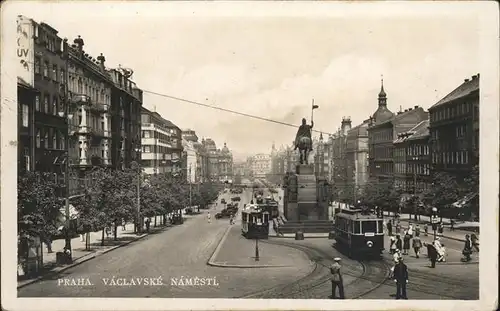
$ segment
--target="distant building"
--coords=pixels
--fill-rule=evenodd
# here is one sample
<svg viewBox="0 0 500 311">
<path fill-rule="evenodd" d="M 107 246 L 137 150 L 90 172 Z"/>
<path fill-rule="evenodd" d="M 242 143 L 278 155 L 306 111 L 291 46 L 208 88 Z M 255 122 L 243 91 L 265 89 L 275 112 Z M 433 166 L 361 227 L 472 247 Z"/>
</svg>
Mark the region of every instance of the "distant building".
<svg viewBox="0 0 500 311">
<path fill-rule="evenodd" d="M 252 164 L 251 171 L 252 169 L 252 174 L 254 178 L 263 179 L 270 173 L 271 173 L 271 155 L 269 154 L 265 154 L 261 153 L 261 154 L 254 155 L 252 158 Z"/>
<path fill-rule="evenodd" d="M 183 154 L 183 159 L 182 161 L 183 169 L 186 173 L 186 179 L 188 182 L 195 183 L 197 179 L 196 180 L 197 164 L 198 164 L 197 159 L 197 151 L 194 145 L 193 141 L 182 138 Z"/>
<path fill-rule="evenodd" d="M 394 187 L 407 194 L 420 195 L 431 186 L 431 163 L 429 147 L 429 120 L 424 120 L 406 132 L 399 133 L 397 138 L 394 142 Z"/>
<path fill-rule="evenodd" d="M 416 106 L 394 114 L 387 108 L 387 97 L 382 84 L 378 99 L 379 105 L 378 109 L 373 115 L 368 129 L 369 143 L 369 155 L 370 167 L 369 172 L 370 178 L 374 178 L 374 182 L 381 182 L 383 181 L 391 183 L 394 181 L 394 165 L 393 156 L 394 147 L 393 143 L 399 133 L 406 132 L 422 121 L 428 119 L 428 114 L 423 108 Z"/>
<path fill-rule="evenodd" d="M 182 144 L 179 148 L 180 131 L 176 132 L 176 127 L 168 120 L 162 117 L 159 113 L 151 111 L 142 106 L 141 113 L 141 141 L 142 145 L 141 160 L 141 166 L 147 174 L 152 174 L 175 173 L 179 171 L 180 167 L 181 154 L 182 150 Z"/>
<path fill-rule="evenodd" d="M 350 176 L 357 192 L 360 193 L 363 191 L 364 187 L 368 181 L 369 174 L 368 170 L 369 166 L 368 139 L 368 133 L 369 119 L 350 129 L 347 134 L 346 143 L 346 158 L 348 162 L 347 169 L 347 176 Z"/>
<path fill-rule="evenodd" d="M 198 142 L 198 137 L 195 130 L 190 129 L 186 129 L 182 130 L 182 138 L 195 143 Z"/>
<path fill-rule="evenodd" d="M 17 87 L 18 119 L 18 142 L 17 146 L 18 150 L 18 175 L 21 175 L 27 172 L 34 170 L 34 158 L 35 148 L 33 131 L 34 133 L 34 122 L 35 98 L 40 93 L 35 89 L 22 79 L 18 77 Z"/>
<path fill-rule="evenodd" d="M 233 156 L 225 142 L 222 150 L 217 148 L 215 141 L 207 137 L 203 142 L 206 151 L 208 156 L 208 170 L 209 180 L 216 182 L 232 181 L 233 177 Z"/>
</svg>

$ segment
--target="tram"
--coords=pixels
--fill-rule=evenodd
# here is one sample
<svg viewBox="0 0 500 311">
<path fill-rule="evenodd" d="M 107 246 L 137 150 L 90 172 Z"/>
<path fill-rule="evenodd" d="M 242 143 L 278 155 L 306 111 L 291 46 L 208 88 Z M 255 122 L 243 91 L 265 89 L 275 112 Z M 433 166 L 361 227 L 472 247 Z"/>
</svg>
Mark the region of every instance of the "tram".
<svg viewBox="0 0 500 311">
<path fill-rule="evenodd" d="M 263 209 L 260 205 L 256 204 L 247 204 L 243 209 L 241 213 L 242 235 L 249 239 L 267 239 L 269 234 L 269 221 L 270 217 L 269 212 Z"/>
<path fill-rule="evenodd" d="M 360 255 L 370 255 L 380 257 L 384 249 L 384 236 L 383 219 L 376 216 L 371 210 L 365 209 L 343 209 L 334 216 L 335 239 L 338 246 L 345 247 L 348 257 Z"/>
<path fill-rule="evenodd" d="M 274 219 L 278 217 L 279 215 L 279 207 L 278 202 L 274 200 L 271 196 L 268 196 L 264 201 L 263 205 L 267 212 L 268 211 L 270 215 L 271 220 L 272 219 Z"/>
</svg>

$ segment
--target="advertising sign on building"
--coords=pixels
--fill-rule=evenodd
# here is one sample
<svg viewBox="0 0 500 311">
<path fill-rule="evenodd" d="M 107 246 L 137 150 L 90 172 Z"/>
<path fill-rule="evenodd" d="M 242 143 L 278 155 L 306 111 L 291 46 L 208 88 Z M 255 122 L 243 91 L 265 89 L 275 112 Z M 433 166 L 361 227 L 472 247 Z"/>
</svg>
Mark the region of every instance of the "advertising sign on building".
<svg viewBox="0 0 500 311">
<path fill-rule="evenodd" d="M 23 80 L 31 86 L 34 87 L 34 52 L 33 27 L 32 20 L 23 16 L 17 16 L 17 50 L 18 72 L 18 77 Z"/>
</svg>

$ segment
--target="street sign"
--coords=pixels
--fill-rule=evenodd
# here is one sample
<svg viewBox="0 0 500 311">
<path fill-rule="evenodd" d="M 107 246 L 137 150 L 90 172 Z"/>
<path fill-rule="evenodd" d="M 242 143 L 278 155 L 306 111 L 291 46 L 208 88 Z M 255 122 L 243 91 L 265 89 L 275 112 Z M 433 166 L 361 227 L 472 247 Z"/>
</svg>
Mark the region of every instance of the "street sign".
<svg viewBox="0 0 500 311">
<path fill-rule="evenodd" d="M 431 216 L 431 223 L 433 224 L 437 224 L 439 221 L 438 216 Z"/>
</svg>

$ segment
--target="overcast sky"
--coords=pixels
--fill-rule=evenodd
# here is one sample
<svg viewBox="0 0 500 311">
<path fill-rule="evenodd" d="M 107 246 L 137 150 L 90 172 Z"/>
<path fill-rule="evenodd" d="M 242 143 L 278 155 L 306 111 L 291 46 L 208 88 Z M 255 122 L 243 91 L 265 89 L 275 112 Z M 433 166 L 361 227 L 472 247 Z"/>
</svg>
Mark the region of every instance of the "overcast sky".
<svg viewBox="0 0 500 311">
<path fill-rule="evenodd" d="M 85 42 L 84 49 L 96 58 L 102 51 L 106 58 L 108 67 L 115 67 L 121 64 L 134 70 L 133 78 L 140 88 L 299 125 L 303 116 L 309 118 L 312 97 L 320 107 L 315 113 L 315 128 L 329 133 L 336 132 L 342 116 L 350 116 L 354 126 L 371 115 L 377 109 L 377 98 L 382 73 L 388 98 L 388 106 L 393 112 L 417 105 L 427 108 L 451 91 L 466 78 L 479 72 L 478 41 L 478 23 L 473 15 L 430 17 L 417 16 L 404 18 L 395 16 L 371 17 L 351 15 L 347 17 L 297 17 L 237 17 L 191 16 L 177 17 L 160 13 L 144 4 L 143 9 L 126 10 L 126 5 L 108 7 L 89 3 L 84 6 L 45 5 L 43 9 L 31 4 L 23 6 L 18 13 L 52 25 L 71 41 L 80 34 Z M 144 106 L 151 110 L 155 105 L 157 112 L 180 127 L 195 129 L 199 137 L 212 137 L 221 148 L 225 141 L 238 158 L 250 154 L 269 151 L 273 140 L 278 146 L 291 143 L 297 129 L 222 112 L 144 93 Z"/>
</svg>

